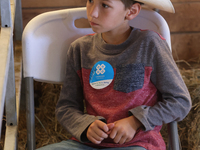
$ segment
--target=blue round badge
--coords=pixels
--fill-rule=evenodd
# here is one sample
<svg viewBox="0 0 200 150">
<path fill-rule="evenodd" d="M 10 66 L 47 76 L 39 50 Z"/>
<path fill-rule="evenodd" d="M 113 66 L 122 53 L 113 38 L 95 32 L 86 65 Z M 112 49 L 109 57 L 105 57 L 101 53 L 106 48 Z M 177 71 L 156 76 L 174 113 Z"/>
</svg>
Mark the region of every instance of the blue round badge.
<svg viewBox="0 0 200 150">
<path fill-rule="evenodd" d="M 100 61 L 96 63 L 93 67 L 90 74 L 90 79 L 89 81 L 91 86 L 95 89 L 102 89 L 108 86 L 112 81 L 114 77 L 114 72 L 113 68 L 108 62 L 104 61 Z"/>
</svg>

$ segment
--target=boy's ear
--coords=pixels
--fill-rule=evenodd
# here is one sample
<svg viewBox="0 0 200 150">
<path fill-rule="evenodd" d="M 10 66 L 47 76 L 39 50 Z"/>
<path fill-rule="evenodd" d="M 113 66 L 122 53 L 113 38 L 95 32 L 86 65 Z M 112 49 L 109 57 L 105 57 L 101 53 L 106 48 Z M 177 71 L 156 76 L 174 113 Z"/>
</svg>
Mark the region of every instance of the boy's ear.
<svg viewBox="0 0 200 150">
<path fill-rule="evenodd" d="M 139 13 L 141 9 L 141 5 L 138 3 L 133 4 L 130 8 L 129 7 L 127 13 L 125 17 L 126 20 L 131 20 L 135 18 Z"/>
</svg>

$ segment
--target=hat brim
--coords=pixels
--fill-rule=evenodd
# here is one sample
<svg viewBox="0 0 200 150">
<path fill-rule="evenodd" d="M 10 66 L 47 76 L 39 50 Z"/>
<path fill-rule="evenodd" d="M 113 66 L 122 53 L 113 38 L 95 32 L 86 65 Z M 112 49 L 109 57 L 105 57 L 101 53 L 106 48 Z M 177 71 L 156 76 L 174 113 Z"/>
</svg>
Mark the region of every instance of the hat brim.
<svg viewBox="0 0 200 150">
<path fill-rule="evenodd" d="M 142 3 L 143 3 L 148 6 L 154 8 L 168 12 L 173 13 L 175 13 L 175 10 L 170 0 L 135 0 Z"/>
</svg>

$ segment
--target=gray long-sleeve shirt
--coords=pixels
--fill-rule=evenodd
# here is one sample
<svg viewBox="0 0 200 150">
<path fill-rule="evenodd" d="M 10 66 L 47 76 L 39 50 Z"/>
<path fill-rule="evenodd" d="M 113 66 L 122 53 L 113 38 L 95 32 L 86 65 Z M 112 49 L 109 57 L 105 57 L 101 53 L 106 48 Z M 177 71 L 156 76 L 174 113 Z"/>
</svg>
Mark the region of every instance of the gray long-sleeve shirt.
<svg viewBox="0 0 200 150">
<path fill-rule="evenodd" d="M 133 115 L 143 124 L 144 130 L 141 129 L 130 142 L 121 145 L 113 143 L 109 138 L 104 141 L 98 146 L 107 147 L 124 147 L 134 145 L 139 145 L 148 149 L 161 150 L 165 149 L 165 145 L 159 133 L 162 123 L 169 123 L 173 121 L 180 121 L 187 115 L 191 107 L 191 101 L 189 93 L 186 86 L 172 57 L 172 55 L 166 42 L 160 35 L 152 31 L 144 31 L 134 28 L 129 37 L 125 42 L 119 45 L 111 45 L 104 42 L 100 34 L 90 35 L 80 38 L 71 44 L 67 54 L 66 78 L 64 83 L 56 109 L 57 117 L 62 126 L 72 134 L 77 139 L 82 142 L 86 140 L 83 134 L 86 128 L 97 119 L 101 120 L 108 123 Z M 84 108 L 83 101 L 85 99 L 87 114 L 83 112 Z"/>
</svg>

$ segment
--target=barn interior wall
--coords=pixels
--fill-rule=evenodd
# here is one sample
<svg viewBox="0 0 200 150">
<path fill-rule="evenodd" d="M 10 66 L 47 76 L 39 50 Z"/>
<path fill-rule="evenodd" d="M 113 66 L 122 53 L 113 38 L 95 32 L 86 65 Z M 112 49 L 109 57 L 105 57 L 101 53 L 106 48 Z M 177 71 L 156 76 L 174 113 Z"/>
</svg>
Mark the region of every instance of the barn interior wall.
<svg viewBox="0 0 200 150">
<path fill-rule="evenodd" d="M 199 42 L 200 36 L 200 0 L 171 0 L 174 6 L 176 13 L 174 14 L 167 13 L 162 11 L 160 11 L 160 13 L 166 20 L 169 25 L 171 33 L 172 48 L 173 52 L 173 56 L 175 60 L 186 60 L 186 61 L 190 60 L 194 58 L 198 58 L 200 54 L 199 52 L 200 50 L 200 46 Z M 25 27 L 28 22 L 35 16 L 45 12 L 56 10 L 64 9 L 68 8 L 83 7 L 85 6 L 87 0 L 72 0 L 74 1 L 68 0 L 34 0 L 22 0 L 23 25 Z"/>
</svg>

